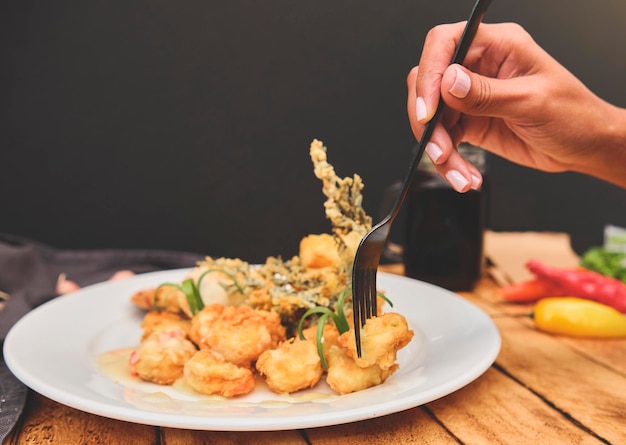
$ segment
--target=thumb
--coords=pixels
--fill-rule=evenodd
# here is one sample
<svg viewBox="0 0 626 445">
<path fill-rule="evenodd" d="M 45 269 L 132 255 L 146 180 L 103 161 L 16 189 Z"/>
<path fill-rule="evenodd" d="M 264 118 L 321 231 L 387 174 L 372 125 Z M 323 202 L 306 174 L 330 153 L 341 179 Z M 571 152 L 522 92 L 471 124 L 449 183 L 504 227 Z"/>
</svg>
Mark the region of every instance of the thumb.
<svg viewBox="0 0 626 445">
<path fill-rule="evenodd" d="M 520 114 L 521 109 L 520 100 L 523 96 L 523 85 L 527 82 L 522 82 L 520 78 L 512 79 L 498 79 L 490 78 L 474 73 L 459 65 L 451 65 L 445 71 L 442 79 L 441 92 L 444 102 L 450 107 L 456 110 L 469 115 L 501 117 Z"/>
</svg>

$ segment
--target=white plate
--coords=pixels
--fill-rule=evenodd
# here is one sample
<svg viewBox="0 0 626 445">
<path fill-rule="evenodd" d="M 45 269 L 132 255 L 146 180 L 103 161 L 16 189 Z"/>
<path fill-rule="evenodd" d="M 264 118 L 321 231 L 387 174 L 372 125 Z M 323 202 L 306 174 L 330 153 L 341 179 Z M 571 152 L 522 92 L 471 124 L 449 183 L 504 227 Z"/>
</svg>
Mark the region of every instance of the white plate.
<svg viewBox="0 0 626 445">
<path fill-rule="evenodd" d="M 139 338 L 142 313 L 129 302 L 129 295 L 142 288 L 183 278 L 184 269 L 139 275 L 128 280 L 100 283 L 53 300 L 28 313 L 11 330 L 5 340 L 4 354 L 7 365 L 18 378 L 35 391 L 60 403 L 91 413 L 111 418 L 150 425 L 205 430 L 248 431 L 292 429 L 333 425 L 377 417 L 421 405 L 449 394 L 475 380 L 493 363 L 500 349 L 500 336 L 491 319 L 477 307 L 455 294 L 435 286 L 400 276 L 379 273 L 378 287 L 384 290 L 394 304 L 393 310 L 403 314 L 416 334 L 411 343 L 400 352 L 398 359 L 401 368 L 383 384 L 357 393 L 337 396 L 323 383 L 312 389 L 289 396 L 278 396 L 261 385 L 250 394 L 235 400 L 204 396 L 125 378 L 112 379 L 97 363 L 102 354 L 111 350 L 135 346 Z"/>
</svg>

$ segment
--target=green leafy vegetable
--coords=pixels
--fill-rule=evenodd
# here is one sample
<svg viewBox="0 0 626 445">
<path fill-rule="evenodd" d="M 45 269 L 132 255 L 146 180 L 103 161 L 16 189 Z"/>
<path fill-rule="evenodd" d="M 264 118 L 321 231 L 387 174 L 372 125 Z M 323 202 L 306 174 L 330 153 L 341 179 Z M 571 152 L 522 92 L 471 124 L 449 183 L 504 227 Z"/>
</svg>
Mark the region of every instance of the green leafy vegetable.
<svg viewBox="0 0 626 445">
<path fill-rule="evenodd" d="M 580 265 L 585 268 L 620 280 L 626 282 L 626 253 L 610 251 L 603 247 L 594 247 L 584 252 L 581 258 Z"/>
</svg>

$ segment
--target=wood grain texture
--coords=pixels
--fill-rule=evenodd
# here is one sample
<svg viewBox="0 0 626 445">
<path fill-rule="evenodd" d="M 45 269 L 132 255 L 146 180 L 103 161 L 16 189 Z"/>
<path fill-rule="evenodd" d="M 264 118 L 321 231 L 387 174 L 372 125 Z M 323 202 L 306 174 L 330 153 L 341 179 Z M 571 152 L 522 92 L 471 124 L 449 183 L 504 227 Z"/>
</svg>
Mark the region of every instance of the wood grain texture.
<svg viewBox="0 0 626 445">
<path fill-rule="evenodd" d="M 623 374 L 617 372 L 580 353 L 559 338 L 541 333 L 533 328 L 531 320 L 509 319 L 504 318 L 495 320 L 502 334 L 503 346 L 497 362 L 509 375 L 541 397 L 574 422 L 584 425 L 587 430 L 613 443 L 626 443 L 626 430 L 623 421 L 626 410 L 626 380 Z M 620 342 L 623 349 L 625 342 Z M 623 397 L 616 397 L 617 393 Z"/>
<path fill-rule="evenodd" d="M 239 432 L 217 431 L 200 431 L 163 428 L 161 431 L 161 444 L 166 445 L 241 445 L 245 444 L 266 445 L 306 445 L 307 443 L 302 432 L 297 430 L 262 432 Z"/>
<path fill-rule="evenodd" d="M 153 427 L 110 419 L 80 411 L 57 403 L 49 399 L 31 392 L 24 420 L 13 434 L 4 443 L 20 445 L 33 444 L 55 444 L 70 445 L 74 444 L 89 445 L 98 445 L 102 444 L 113 445 L 152 445 L 158 442 L 158 429 Z"/>
<path fill-rule="evenodd" d="M 428 444 L 458 444 L 456 440 L 422 408 L 419 407 L 382 417 L 348 424 L 307 430 L 311 445 L 342 445 L 365 444 L 371 445 Z"/>
<path fill-rule="evenodd" d="M 448 428 L 464 444 L 491 444 L 524 445 L 537 443 L 554 444 L 598 444 L 603 443 L 577 427 L 552 408 L 531 391 L 500 372 L 492 368 L 474 382 L 451 395 L 429 404 L 428 407 L 440 422 Z"/>
</svg>

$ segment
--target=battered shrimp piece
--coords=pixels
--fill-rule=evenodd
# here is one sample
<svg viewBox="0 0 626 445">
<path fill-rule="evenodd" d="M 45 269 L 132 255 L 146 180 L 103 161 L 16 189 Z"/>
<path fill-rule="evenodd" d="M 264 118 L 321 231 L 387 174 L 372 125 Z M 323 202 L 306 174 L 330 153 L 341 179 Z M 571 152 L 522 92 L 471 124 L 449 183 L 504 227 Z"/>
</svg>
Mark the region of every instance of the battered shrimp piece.
<svg viewBox="0 0 626 445">
<path fill-rule="evenodd" d="M 334 267 L 338 266 L 341 260 L 339 256 L 337 242 L 333 236 L 329 234 L 311 234 L 301 239 L 299 247 L 299 254 L 303 266 L 307 268 L 315 268 Z"/>
<path fill-rule="evenodd" d="M 337 328 L 333 323 L 327 322 L 324 327 L 323 338 L 324 355 L 327 359 L 331 346 L 339 346 L 338 340 L 339 336 L 339 332 Z M 316 345 L 317 324 L 303 330 L 303 334 L 308 341 L 315 345 Z"/>
<path fill-rule="evenodd" d="M 143 309 L 148 310 L 159 308 L 160 310 L 175 313 L 184 312 L 183 307 L 188 308 L 185 295 L 182 291 L 173 286 L 164 285 L 157 288 L 155 287 L 143 289 L 137 292 L 131 296 L 131 302 Z"/>
<path fill-rule="evenodd" d="M 141 326 L 143 333 L 141 340 L 145 340 L 152 333 L 157 330 L 167 329 L 172 326 L 177 326 L 183 329 L 187 336 L 191 327 L 190 320 L 172 312 L 152 310 L 146 313 L 142 321 Z"/>
<path fill-rule="evenodd" d="M 352 358 L 348 356 L 346 349 L 336 346 L 331 346 L 328 356 L 328 366 L 326 381 L 331 388 L 339 394 L 346 394 L 366 389 L 381 384 L 392 374 L 397 370 L 398 366 L 395 365 L 387 369 L 383 369 L 379 366 L 375 364 L 367 367 L 359 367 Z"/>
<path fill-rule="evenodd" d="M 187 383 L 196 391 L 203 394 L 212 395 L 220 395 L 224 397 L 234 397 L 246 394 L 252 391 L 255 385 L 255 379 L 253 373 L 249 368 L 238 366 L 234 364 L 226 362 L 216 357 L 209 350 L 200 350 L 192 357 L 187 361 L 184 367 L 184 376 Z"/>
<path fill-rule="evenodd" d="M 396 361 L 397 351 L 408 344 L 415 334 L 409 329 L 406 319 L 398 313 L 389 312 L 377 317 L 369 319 L 361 331 L 361 358 L 357 357 L 354 330 L 350 329 L 339 337 L 339 345 L 347 349 L 347 355 L 353 359 L 357 365 L 363 368 L 376 364 L 384 370 L 392 368 Z"/>
<path fill-rule="evenodd" d="M 196 344 L 202 347 L 205 338 L 206 338 L 213 332 L 213 324 L 221 315 L 224 309 L 224 306 L 220 304 L 212 304 L 206 306 L 191 319 L 191 325 L 189 335 L 192 341 Z"/>
<path fill-rule="evenodd" d="M 246 297 L 242 292 L 242 288 L 237 284 L 244 281 L 241 271 L 230 273 L 219 269 L 228 268 L 229 264 L 239 264 L 240 260 L 220 259 L 218 264 L 207 263 L 196 267 L 189 271 L 183 280 L 192 279 L 197 286 L 198 280 L 202 277 L 199 287 L 199 293 L 202 300 L 205 305 L 217 303 L 225 305 L 239 305 L 245 303 Z M 175 285 L 165 284 L 160 286 L 141 290 L 131 296 L 131 301 L 140 308 L 147 310 L 156 308 L 170 312 L 183 313 L 189 317 L 193 316 L 184 292 Z"/>
<path fill-rule="evenodd" d="M 262 310 L 254 310 L 263 320 L 265 326 L 270 334 L 271 340 L 272 340 L 271 347 L 272 349 L 275 348 L 286 339 L 286 328 L 282 325 L 280 316 L 277 312 Z"/>
<path fill-rule="evenodd" d="M 131 368 L 131 374 L 138 376 L 143 380 L 163 385 L 170 385 L 183 375 L 184 364 L 195 354 L 197 350 L 194 344 L 186 338 L 185 330 L 177 326 L 171 326 L 165 329 L 155 331 L 147 337 L 131 355 L 129 363 Z"/>
<path fill-rule="evenodd" d="M 261 354 L 255 365 L 260 374 L 265 376 L 266 382 L 270 390 L 279 394 L 291 393 L 306 388 L 312 388 L 317 384 L 324 372 L 315 345 L 310 342 L 293 338 L 284 342 L 276 349 L 267 350 Z"/>
<path fill-rule="evenodd" d="M 257 360 L 261 353 L 276 346 L 285 339 L 285 329 L 280 323 L 280 318 L 278 314 L 266 311 L 258 311 L 246 306 L 233 307 L 227 306 L 219 309 L 219 305 L 211 305 L 207 311 L 203 309 L 192 321 L 191 337 L 200 349 L 208 349 L 219 358 L 240 366 L 250 367 L 252 363 Z"/>
</svg>

